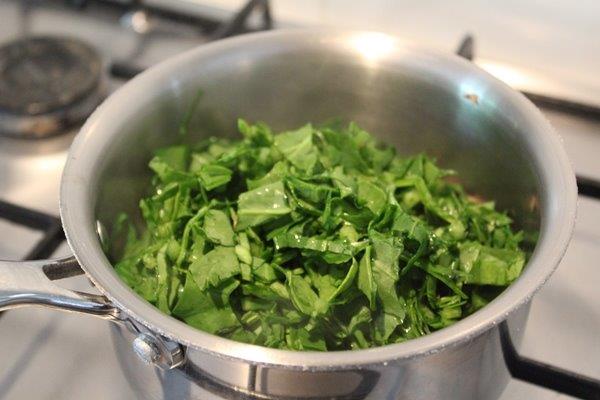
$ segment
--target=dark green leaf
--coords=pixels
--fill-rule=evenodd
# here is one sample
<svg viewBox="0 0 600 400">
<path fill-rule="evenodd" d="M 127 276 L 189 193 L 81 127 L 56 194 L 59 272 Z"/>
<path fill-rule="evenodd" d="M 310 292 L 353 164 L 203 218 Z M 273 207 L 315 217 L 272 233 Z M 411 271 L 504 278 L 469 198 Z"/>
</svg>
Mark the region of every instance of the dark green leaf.
<svg viewBox="0 0 600 400">
<path fill-rule="evenodd" d="M 363 256 L 359 264 L 358 279 L 358 287 L 364 294 L 368 300 L 370 310 L 375 310 L 375 297 L 377 292 L 377 288 L 373 277 L 373 273 L 371 259 L 371 247 L 367 247 Z"/>
<path fill-rule="evenodd" d="M 320 298 L 313 290 L 305 279 L 302 277 L 288 273 L 287 278 L 287 283 L 289 294 L 289 296 L 297 310 L 304 314 L 311 316 L 315 316 L 326 312 L 328 308 L 328 303 Z"/>
<path fill-rule="evenodd" d="M 173 314 L 193 326 L 211 333 L 217 333 L 230 330 L 240 325 L 238 320 L 229 303 L 229 298 L 232 292 L 237 288 L 239 284 L 236 280 L 230 279 L 222 281 L 218 286 L 206 291 L 202 291 L 196 284 L 194 280 L 188 278 L 177 303 L 173 310 Z"/>
</svg>

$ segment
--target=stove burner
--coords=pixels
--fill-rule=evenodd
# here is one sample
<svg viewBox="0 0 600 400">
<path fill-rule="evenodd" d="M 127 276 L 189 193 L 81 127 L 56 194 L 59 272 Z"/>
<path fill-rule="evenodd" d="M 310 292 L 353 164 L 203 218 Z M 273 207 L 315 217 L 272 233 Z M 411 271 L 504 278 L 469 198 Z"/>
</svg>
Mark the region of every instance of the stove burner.
<svg viewBox="0 0 600 400">
<path fill-rule="evenodd" d="M 85 43 L 68 38 L 50 37 L 31 37 L 11 42 L 0 48 L 0 134 L 25 137 L 40 137 L 58 133 L 74 123 L 82 120 L 94 109 L 101 99 L 100 93 L 101 81 L 101 61 L 99 55 Z"/>
</svg>

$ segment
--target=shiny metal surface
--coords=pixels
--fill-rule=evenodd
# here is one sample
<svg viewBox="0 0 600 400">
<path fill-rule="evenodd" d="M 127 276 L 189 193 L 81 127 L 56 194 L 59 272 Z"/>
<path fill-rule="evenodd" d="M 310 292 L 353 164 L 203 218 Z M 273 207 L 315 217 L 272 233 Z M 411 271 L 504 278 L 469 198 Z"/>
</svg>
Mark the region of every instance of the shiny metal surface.
<svg viewBox="0 0 600 400">
<path fill-rule="evenodd" d="M 157 362 L 160 358 L 160 351 L 154 341 L 152 337 L 147 334 L 140 334 L 133 340 L 132 347 L 134 352 L 138 357 L 141 361 L 147 364 L 152 364 Z"/>
<path fill-rule="evenodd" d="M 89 275 L 121 307 L 152 328 L 193 347 L 249 361 L 271 363 L 293 368 L 326 368 L 347 364 L 383 362 L 393 356 L 406 357 L 418 356 L 483 332 L 527 300 L 549 275 L 568 243 L 575 213 L 576 189 L 572 172 L 558 138 L 536 108 L 523 97 L 470 64 L 455 57 L 424 52 L 383 34 L 328 31 L 283 31 L 217 42 L 187 53 L 151 69 L 122 87 L 92 115 L 74 142 L 63 176 L 61 212 L 70 244 Z M 155 147 L 178 141 L 176 128 L 198 87 L 205 93 L 193 122 L 191 141 L 210 134 L 232 135 L 237 117 L 267 121 L 277 130 L 312 121 L 316 123 L 335 117 L 354 120 L 406 154 L 423 150 L 436 157 L 442 165 L 457 169 L 467 188 L 485 197 L 497 199 L 501 206 L 514 212 L 525 227 L 540 224 L 540 241 L 524 274 L 510 289 L 482 311 L 445 330 L 400 345 L 364 351 L 312 354 L 272 350 L 244 345 L 205 334 L 163 314 L 136 296 L 119 280 L 101 250 L 93 228 L 97 218 L 108 227 L 117 211 L 127 211 L 137 216 L 137 200 L 148 184 L 146 163 Z"/>
<path fill-rule="evenodd" d="M 26 262 L 0 261 L 0 311 L 26 306 L 34 305 L 94 315 L 105 319 L 114 320 L 118 319 L 119 310 L 114 307 L 102 296 L 95 295 L 72 291 L 61 287 L 51 282 L 51 279 L 59 279 L 65 277 L 77 275 L 77 270 L 82 273 L 76 261 L 72 258 L 53 261 L 30 261 Z"/>
<path fill-rule="evenodd" d="M 527 100 L 473 66 L 456 58 L 425 52 L 383 34 L 330 31 L 298 31 L 253 35 L 201 47 L 146 72 L 112 95 L 87 122 L 72 147 L 62 181 L 61 214 L 70 245 L 93 282 L 120 310 L 148 329 L 187 346 L 187 363 L 178 370 L 161 373 L 128 365 L 132 339 L 125 328 L 114 328 L 127 344 L 128 352 L 118 352 L 132 383 L 150 398 L 207 382 L 206 375 L 223 386 L 275 398 L 295 397 L 408 398 L 432 398 L 443 392 L 445 398 L 496 398 L 509 377 L 501 371 L 496 325 L 509 317 L 516 338 L 524 324 L 531 296 L 549 276 L 562 257 L 574 224 L 576 197 L 574 177 L 559 140 L 543 117 Z M 109 227 L 116 211 L 137 211 L 137 201 L 148 184 L 146 164 L 154 147 L 177 141 L 177 124 L 199 86 L 206 93 L 192 125 L 192 140 L 211 134 L 232 134 L 237 116 L 264 120 L 280 130 L 311 121 L 317 123 L 335 117 L 355 121 L 405 152 L 425 151 L 437 157 L 442 165 L 457 169 L 470 191 L 497 200 L 516 215 L 524 228 L 540 228 L 540 241 L 523 275 L 489 306 L 449 328 L 409 342 L 370 350 L 322 353 L 281 351 L 238 343 L 201 332 L 163 314 L 130 291 L 117 277 L 102 251 L 95 230 L 96 218 Z M 192 388 L 177 398 L 200 398 Z M 452 369 L 460 361 L 466 368 Z"/>
<path fill-rule="evenodd" d="M 484 400 L 498 398 L 510 378 L 503 360 L 498 329 L 494 328 L 468 342 L 428 356 L 425 360 L 392 360 L 386 363 L 367 367 L 349 366 L 343 370 L 309 371 L 301 372 L 274 367 L 253 365 L 215 357 L 196 351 L 189 351 L 185 365 L 181 368 L 166 372 L 158 368 L 150 368 L 129 350 L 131 342 L 137 336 L 122 325 L 112 324 L 111 331 L 116 351 L 123 373 L 140 399 L 162 400 L 177 399 L 258 399 L 279 400 L 304 398 L 317 399 L 470 399 Z M 520 344 L 529 310 L 528 304 L 509 316 L 508 321 L 514 343 Z"/>
<path fill-rule="evenodd" d="M 162 338 L 152 333 L 146 332 L 142 332 L 136 336 L 132 343 L 133 352 L 141 361 L 147 364 L 156 366 L 161 369 L 168 370 L 181 366 L 185 361 L 185 353 L 178 343 Z"/>
</svg>

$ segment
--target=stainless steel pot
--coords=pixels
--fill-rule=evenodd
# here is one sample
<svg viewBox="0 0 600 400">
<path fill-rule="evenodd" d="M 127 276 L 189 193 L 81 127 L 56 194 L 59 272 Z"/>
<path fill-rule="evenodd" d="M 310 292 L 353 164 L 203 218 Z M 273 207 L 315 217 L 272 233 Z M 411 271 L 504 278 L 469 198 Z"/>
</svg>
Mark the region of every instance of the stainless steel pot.
<svg viewBox="0 0 600 400">
<path fill-rule="evenodd" d="M 280 398 L 471 399 L 497 398 L 508 380 L 501 355 L 498 324 L 507 320 L 513 340 L 519 342 L 532 296 L 558 265 L 571 236 L 575 218 L 577 190 L 573 173 L 559 138 L 538 110 L 524 97 L 471 64 L 456 57 L 426 52 L 382 33 L 327 31 L 281 31 L 249 35 L 207 45 L 176 57 L 139 75 L 106 100 L 89 119 L 73 143 L 63 175 L 60 210 L 66 236 L 78 263 L 104 296 L 92 296 L 63 290 L 48 280 L 75 273 L 76 261 L 1 263 L 0 308 L 4 309 L 32 303 L 96 314 L 119 322 L 113 325 L 115 344 L 124 371 L 143 398 L 207 398 L 206 391 L 236 398 Z M 191 142 L 208 135 L 232 135 L 237 117 L 266 121 L 276 129 L 292 128 L 309 121 L 317 123 L 333 118 L 353 120 L 407 154 L 423 151 L 436 157 L 443 166 L 455 168 L 469 191 L 497 201 L 500 207 L 511 211 L 524 229 L 539 229 L 539 242 L 522 276 L 487 307 L 448 328 L 409 342 L 366 350 L 321 353 L 284 351 L 238 343 L 202 332 L 164 314 L 132 292 L 116 275 L 102 249 L 96 226 L 110 226 L 117 212 L 124 211 L 137 215 L 137 202 L 149 184 L 147 164 L 153 148 L 180 141 L 177 127 L 199 88 L 205 93 L 191 124 Z M 153 365 L 142 365 L 140 358 Z"/>
</svg>

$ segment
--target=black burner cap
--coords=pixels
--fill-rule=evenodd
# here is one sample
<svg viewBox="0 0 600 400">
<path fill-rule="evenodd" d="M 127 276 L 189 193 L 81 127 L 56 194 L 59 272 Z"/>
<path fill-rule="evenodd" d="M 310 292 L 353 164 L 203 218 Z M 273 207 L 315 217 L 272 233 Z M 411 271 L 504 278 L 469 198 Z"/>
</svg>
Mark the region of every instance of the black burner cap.
<svg viewBox="0 0 600 400">
<path fill-rule="evenodd" d="M 77 40 L 59 37 L 31 37 L 10 42 L 0 48 L 0 111 L 16 115 L 35 116 L 63 109 L 75 104 L 97 90 L 101 75 L 101 61 L 99 56 L 90 46 Z"/>
</svg>

